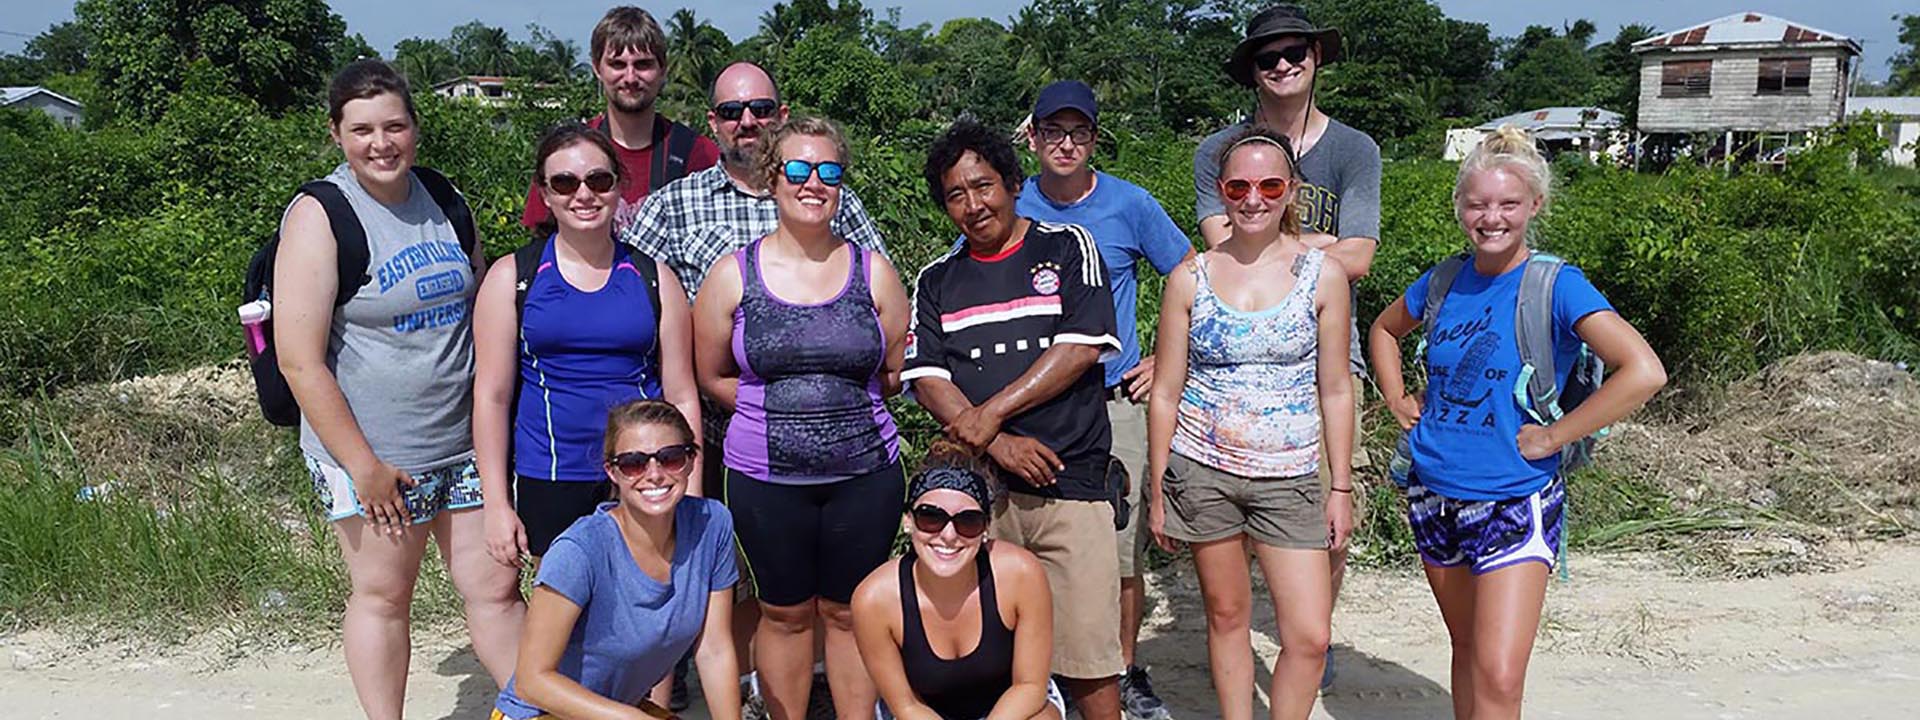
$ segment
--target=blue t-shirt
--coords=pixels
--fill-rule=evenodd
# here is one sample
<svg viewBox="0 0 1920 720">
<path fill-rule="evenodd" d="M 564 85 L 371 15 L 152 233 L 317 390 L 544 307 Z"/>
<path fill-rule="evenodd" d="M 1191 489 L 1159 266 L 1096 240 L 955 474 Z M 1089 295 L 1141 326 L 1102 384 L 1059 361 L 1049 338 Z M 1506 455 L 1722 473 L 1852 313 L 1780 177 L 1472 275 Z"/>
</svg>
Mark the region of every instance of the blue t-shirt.
<svg viewBox="0 0 1920 720">
<path fill-rule="evenodd" d="M 1559 469 L 1559 455 L 1528 462 L 1519 452 L 1516 437 L 1523 422 L 1531 422 L 1513 392 L 1522 366 L 1515 335 L 1516 307 L 1525 265 L 1495 277 L 1479 274 L 1469 262 L 1456 277 L 1433 327 L 1423 329 L 1429 339 L 1425 359 L 1429 376 L 1421 417 L 1409 435 L 1413 469 L 1420 482 L 1444 497 L 1473 501 L 1521 497 L 1541 489 Z M 1563 388 L 1575 363 L 1581 341 L 1572 329 L 1580 318 L 1613 308 L 1578 269 L 1568 264 L 1556 278 L 1552 312 L 1553 316 L 1556 380 Z M 1408 288 L 1404 297 L 1408 312 L 1417 319 L 1423 315 L 1431 268 Z"/>
<path fill-rule="evenodd" d="M 1027 178 L 1016 206 L 1017 213 L 1039 221 L 1078 225 L 1089 231 L 1107 268 L 1115 308 L 1120 354 L 1104 363 L 1105 383 L 1109 388 L 1120 383 L 1123 375 L 1141 362 L 1136 316 L 1138 289 L 1135 263 L 1145 258 L 1161 276 L 1171 272 L 1192 248 L 1191 241 L 1145 189 L 1105 173 L 1096 172 L 1095 188 L 1086 198 L 1069 205 L 1056 204 L 1039 189 L 1037 178 Z"/>
<path fill-rule="evenodd" d="M 625 704 L 637 704 L 690 648 L 704 626 L 710 593 L 730 588 L 739 580 L 732 544 L 732 520 L 727 510 L 716 500 L 686 496 L 675 509 L 675 543 L 669 584 L 662 584 L 640 571 L 610 512 L 617 512 L 618 503 L 604 503 L 592 514 L 579 519 L 555 540 L 544 557 L 535 583 L 555 590 L 582 609 L 558 666 L 559 672 L 599 695 Z M 505 717 L 522 720 L 539 716 L 543 711 L 518 698 L 512 679 L 497 697 L 496 707 Z"/>
</svg>

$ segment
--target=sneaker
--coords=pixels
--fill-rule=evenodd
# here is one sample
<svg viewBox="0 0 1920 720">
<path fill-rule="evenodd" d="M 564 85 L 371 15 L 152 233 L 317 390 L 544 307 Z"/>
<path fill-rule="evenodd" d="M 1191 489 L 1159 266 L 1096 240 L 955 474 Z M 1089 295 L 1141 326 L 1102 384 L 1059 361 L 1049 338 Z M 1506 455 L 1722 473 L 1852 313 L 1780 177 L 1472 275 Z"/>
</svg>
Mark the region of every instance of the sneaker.
<svg viewBox="0 0 1920 720">
<path fill-rule="evenodd" d="M 1335 669 L 1333 652 L 1331 646 L 1327 651 L 1324 665 L 1323 674 L 1319 686 L 1322 691 L 1327 690 L 1331 688 L 1335 677 Z"/>
<path fill-rule="evenodd" d="M 690 704 L 690 694 L 688 684 L 688 678 L 690 667 L 689 658 L 683 657 L 675 666 L 672 673 L 672 682 L 669 703 L 669 710 L 678 713 L 686 710 Z"/>
<path fill-rule="evenodd" d="M 751 677 L 741 683 L 742 710 L 743 720 L 768 720 L 769 716 L 764 699 L 758 691 L 757 679 Z"/>
<path fill-rule="evenodd" d="M 1131 665 L 1121 680 L 1120 686 L 1121 698 L 1125 714 L 1131 720 L 1170 720 L 1171 716 L 1165 704 L 1153 690 L 1150 678 L 1146 669 Z"/>
</svg>

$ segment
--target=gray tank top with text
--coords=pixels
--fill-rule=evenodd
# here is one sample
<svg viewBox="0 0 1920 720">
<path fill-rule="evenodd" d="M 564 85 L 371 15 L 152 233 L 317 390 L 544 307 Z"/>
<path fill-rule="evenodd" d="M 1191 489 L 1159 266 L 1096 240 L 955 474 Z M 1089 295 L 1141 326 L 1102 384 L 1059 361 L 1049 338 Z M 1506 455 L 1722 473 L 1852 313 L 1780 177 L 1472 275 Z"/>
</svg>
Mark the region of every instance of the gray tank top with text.
<svg viewBox="0 0 1920 720">
<path fill-rule="evenodd" d="M 412 474 L 466 461 L 472 457 L 470 421 L 473 368 L 471 312 L 477 284 L 468 255 L 461 248 L 455 230 L 424 186 L 415 178 L 406 201 L 388 207 L 369 195 L 343 162 L 326 179 L 341 188 L 365 229 L 369 248 L 368 281 L 333 315 L 326 357 L 358 425 L 378 458 Z M 332 465 L 338 465 L 303 418 L 300 433 L 301 450 Z"/>
</svg>

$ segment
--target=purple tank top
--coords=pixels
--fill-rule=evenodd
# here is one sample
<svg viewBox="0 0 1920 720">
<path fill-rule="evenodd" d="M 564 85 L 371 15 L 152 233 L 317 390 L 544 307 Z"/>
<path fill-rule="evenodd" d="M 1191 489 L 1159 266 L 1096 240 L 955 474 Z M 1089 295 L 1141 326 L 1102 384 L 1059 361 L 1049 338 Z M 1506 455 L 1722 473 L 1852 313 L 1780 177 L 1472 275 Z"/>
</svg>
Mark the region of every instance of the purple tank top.
<svg viewBox="0 0 1920 720">
<path fill-rule="evenodd" d="M 838 295 L 820 304 L 795 304 L 778 299 L 767 289 L 760 272 L 760 239 L 734 253 L 742 275 L 742 296 L 734 315 L 732 348 L 740 373 L 735 412 L 726 432 L 724 459 L 730 469 L 762 481 L 791 485 L 831 483 L 867 474 L 891 465 L 898 457 L 897 428 L 883 401 L 880 381 L 886 352 L 884 335 L 868 282 L 869 251 L 853 247 L 848 278 Z"/>
</svg>

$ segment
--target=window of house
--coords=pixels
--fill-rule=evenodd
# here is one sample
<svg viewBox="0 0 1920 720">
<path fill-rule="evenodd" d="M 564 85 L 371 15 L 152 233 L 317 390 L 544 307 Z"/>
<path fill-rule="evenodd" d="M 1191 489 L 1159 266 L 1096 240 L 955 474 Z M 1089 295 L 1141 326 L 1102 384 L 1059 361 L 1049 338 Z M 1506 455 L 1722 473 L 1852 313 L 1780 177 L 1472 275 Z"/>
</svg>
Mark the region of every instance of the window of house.
<svg viewBox="0 0 1920 720">
<path fill-rule="evenodd" d="M 504 96 L 504 88 L 501 86 L 487 86 L 484 90 L 486 96 L 496 98 Z"/>
<path fill-rule="evenodd" d="M 1809 83 L 1811 71 L 1811 58 L 1761 58 L 1756 94 L 1761 95 L 1807 95 L 1809 91 Z"/>
<path fill-rule="evenodd" d="M 1688 60 L 1662 62 L 1662 77 L 1660 97 L 1706 97 L 1710 95 L 1711 88 L 1712 60 Z"/>
</svg>

